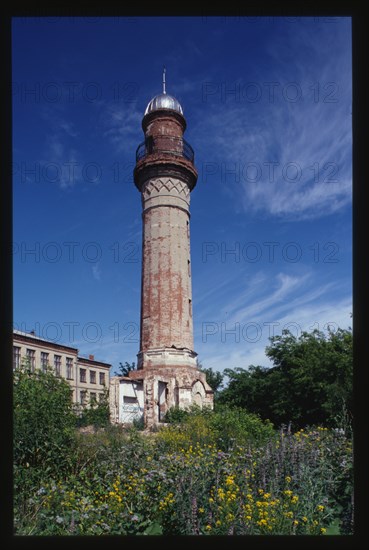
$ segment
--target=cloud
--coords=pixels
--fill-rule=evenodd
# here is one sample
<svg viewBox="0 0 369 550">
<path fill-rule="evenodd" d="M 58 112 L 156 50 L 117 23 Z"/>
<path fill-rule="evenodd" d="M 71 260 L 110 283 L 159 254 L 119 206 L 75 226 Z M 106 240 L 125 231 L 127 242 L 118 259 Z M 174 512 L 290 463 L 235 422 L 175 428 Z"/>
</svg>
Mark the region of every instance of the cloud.
<svg viewBox="0 0 369 550">
<path fill-rule="evenodd" d="M 111 103 L 102 105 L 102 110 L 100 118 L 100 123 L 103 128 L 103 137 L 108 138 L 115 148 L 116 152 L 120 153 L 135 150 L 139 142 L 143 140 L 143 135 L 140 131 L 143 113 L 137 110 L 135 104 L 115 104 Z"/>
<path fill-rule="evenodd" d="M 352 187 L 351 159 L 352 153 L 350 40 L 348 34 L 337 32 L 335 39 L 319 30 L 310 34 L 302 24 L 292 31 L 286 30 L 285 37 L 272 47 L 268 41 L 265 54 L 270 58 L 266 68 L 256 68 L 251 81 L 239 79 L 232 82 L 217 82 L 219 92 L 211 96 L 202 106 L 201 118 L 196 116 L 199 121 L 192 130 L 199 146 L 197 158 L 206 174 L 207 164 L 214 163 L 212 182 L 218 182 L 243 210 L 291 221 L 310 220 L 340 211 L 351 203 Z M 224 86 L 239 91 L 238 95 L 224 92 Z M 246 99 L 259 91 L 260 97 L 255 102 Z"/>
<path fill-rule="evenodd" d="M 239 333 L 233 330 L 235 325 L 227 322 L 226 327 L 229 331 L 228 333 L 219 325 L 219 331 L 212 336 L 205 333 L 197 337 L 196 350 L 199 354 L 199 358 L 204 367 L 210 367 L 216 370 L 222 371 L 226 368 L 240 367 L 245 368 L 250 365 L 260 365 L 268 367 L 273 366 L 270 360 L 265 354 L 265 348 L 269 343 L 269 336 L 280 334 L 284 328 L 289 329 L 294 335 L 299 336 L 302 331 L 310 331 L 317 329 L 326 332 L 329 325 L 333 331 L 339 328 L 348 328 L 352 323 L 350 316 L 352 309 L 352 302 L 350 297 L 345 297 L 340 300 L 333 301 L 325 300 L 309 303 L 292 308 L 287 314 L 271 318 L 265 317 L 263 322 L 251 318 L 240 325 Z"/>
<path fill-rule="evenodd" d="M 93 276 L 96 281 L 100 281 L 101 280 L 101 276 L 102 272 L 101 270 L 100 263 L 98 262 L 93 266 L 92 267 L 92 272 Z"/>
<path fill-rule="evenodd" d="M 42 116 L 48 125 L 47 140 L 45 147 L 45 158 L 40 162 L 45 179 L 51 183 L 58 184 L 61 189 L 69 189 L 82 180 L 81 167 L 81 155 L 77 147 L 78 142 L 75 140 L 79 135 L 75 128 L 74 123 L 66 119 L 61 106 L 54 105 L 54 109 L 47 105 L 42 112 Z"/>
</svg>

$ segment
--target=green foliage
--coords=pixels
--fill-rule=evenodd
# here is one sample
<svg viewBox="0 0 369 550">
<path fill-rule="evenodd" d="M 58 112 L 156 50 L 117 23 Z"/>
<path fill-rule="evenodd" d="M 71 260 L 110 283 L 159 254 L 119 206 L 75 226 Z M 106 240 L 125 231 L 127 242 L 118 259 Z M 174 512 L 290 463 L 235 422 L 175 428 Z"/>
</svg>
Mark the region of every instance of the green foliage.
<svg viewBox="0 0 369 550">
<path fill-rule="evenodd" d="M 98 402 L 94 401 L 90 401 L 89 407 L 85 407 L 78 411 L 77 422 L 78 427 L 93 425 L 92 426 L 101 428 L 107 426 L 110 422 L 109 399 L 109 392 L 107 388 L 105 388 L 101 398 Z"/>
<path fill-rule="evenodd" d="M 33 373 L 27 362 L 14 372 L 13 399 L 14 406 L 13 419 L 13 450 L 14 466 L 13 470 L 14 488 L 14 501 L 23 511 L 25 498 L 32 492 L 42 479 L 46 479 L 53 475 L 63 475 L 68 471 L 74 460 L 74 437 L 75 417 L 73 412 L 71 391 L 68 384 L 65 380 L 58 378 L 49 370 L 45 372 L 38 370 Z"/>
<path fill-rule="evenodd" d="M 163 440 L 167 442 L 171 441 L 173 449 L 177 440 L 180 447 L 188 448 L 189 445 L 202 444 L 215 444 L 221 449 L 227 451 L 233 447 L 235 443 L 240 444 L 252 443 L 257 444 L 263 443 L 274 434 L 273 425 L 268 421 L 262 421 L 258 416 L 238 407 L 231 407 L 223 405 L 218 405 L 215 411 L 208 408 L 201 409 L 194 404 L 190 409 L 184 410 L 176 407 L 169 410 L 166 416 L 166 421 L 171 423 L 174 428 L 162 430 L 159 435 L 159 441 Z"/>
<path fill-rule="evenodd" d="M 231 449 L 234 444 L 239 444 L 244 445 L 248 443 L 252 443 L 258 445 L 265 443 L 269 439 L 273 437 L 275 433 L 273 426 L 269 420 L 262 421 L 256 414 L 250 413 L 239 407 L 230 407 L 218 405 L 212 419 L 212 425 L 218 435 L 218 447 L 225 449 Z"/>
<path fill-rule="evenodd" d="M 30 468 L 42 468 L 44 474 L 54 471 L 68 461 L 68 455 L 73 441 L 75 421 L 72 406 L 72 399 L 70 387 L 65 380 L 55 377 L 51 370 L 31 372 L 27 364 L 14 371 L 14 387 L 13 394 L 14 412 L 13 416 L 14 426 L 14 462 L 17 467 Z"/>
<path fill-rule="evenodd" d="M 188 416 L 190 412 L 186 409 L 181 408 L 177 406 L 174 407 L 171 407 L 166 413 L 164 421 L 168 423 L 174 424 L 183 422 Z"/>
<path fill-rule="evenodd" d="M 266 353 L 273 361 L 274 367 L 268 369 L 260 366 L 250 366 L 247 370 L 238 368 L 223 371 L 229 379 L 228 386 L 220 393 L 219 402 L 233 404 L 258 414 L 265 419 L 269 419 L 276 425 L 286 424 L 291 421 L 295 427 L 320 424 L 337 427 L 337 414 L 346 419 L 346 429 L 353 412 L 352 391 L 353 368 L 352 363 L 352 331 L 339 329 L 335 332 L 330 332 L 326 335 L 316 330 L 310 333 L 304 332 L 297 338 L 288 331 L 283 331 L 282 335 L 270 338 L 271 343 L 266 349 Z"/>
<path fill-rule="evenodd" d="M 27 500 L 25 507 L 15 509 L 15 530 L 17 535 L 256 535 L 321 535 L 332 525 L 339 525 L 341 535 L 343 513 L 337 505 L 337 494 L 343 495 L 341 484 L 349 496 L 339 501 L 349 516 L 351 512 L 347 504 L 352 492 L 352 451 L 350 443 L 342 433 L 324 428 L 301 431 L 295 434 L 282 431 L 260 445 L 240 445 L 238 440 L 227 453 L 210 443 L 174 447 L 171 441 L 160 440 L 161 433 L 176 431 L 183 436 L 177 426 L 172 425 L 158 433 L 144 436 L 134 430 L 127 433 L 117 428 L 79 438 L 79 461 L 81 465 L 76 473 L 63 478 L 55 477 L 41 483 Z M 194 413 L 189 416 L 194 422 L 207 417 Z"/>
</svg>

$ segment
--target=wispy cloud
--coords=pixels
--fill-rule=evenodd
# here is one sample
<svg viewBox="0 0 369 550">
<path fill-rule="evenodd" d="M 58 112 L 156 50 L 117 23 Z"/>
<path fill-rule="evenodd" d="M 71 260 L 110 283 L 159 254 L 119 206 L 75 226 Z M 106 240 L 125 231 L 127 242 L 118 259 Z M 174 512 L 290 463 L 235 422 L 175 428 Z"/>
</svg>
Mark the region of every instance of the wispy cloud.
<svg viewBox="0 0 369 550">
<path fill-rule="evenodd" d="M 44 107 L 42 113 L 42 117 L 48 124 L 47 140 L 44 153 L 45 159 L 41 161 L 45 175 L 51 182 L 59 185 L 61 189 L 69 189 L 82 179 L 81 170 L 82 163 L 81 158 L 81 154 L 78 149 L 78 141 L 79 133 L 75 128 L 75 124 L 66 118 L 60 105 L 53 108 L 49 106 Z"/>
<path fill-rule="evenodd" d="M 92 272 L 93 276 L 96 281 L 100 281 L 101 279 L 102 272 L 101 269 L 100 264 L 98 261 L 96 264 L 92 266 Z"/>
<path fill-rule="evenodd" d="M 138 110 L 135 103 L 129 104 L 123 104 L 107 103 L 101 107 L 100 123 L 103 128 L 103 137 L 109 139 L 118 153 L 126 152 L 135 150 L 139 142 L 143 139 L 143 135 L 140 131 L 143 113 Z"/>
<path fill-rule="evenodd" d="M 201 120 L 193 131 L 200 146 L 201 163 L 215 162 L 213 181 L 221 180 L 221 187 L 232 193 L 236 203 L 242 205 L 244 209 L 293 221 L 318 218 L 337 212 L 350 203 L 352 188 L 351 157 L 351 75 L 350 52 L 345 41 L 338 34 L 335 41 L 328 42 L 322 33 L 309 35 L 302 24 L 300 33 L 287 34 L 277 47 L 266 46 L 270 67 L 267 71 L 255 70 L 260 80 L 254 84 L 254 94 L 258 85 L 263 94 L 257 102 L 245 101 L 245 90 L 249 82 L 240 79 L 236 82 L 218 82 L 219 90 L 223 85 L 243 91 L 236 100 L 232 94 L 224 96 L 219 92 L 204 105 Z M 298 61 L 293 56 L 294 46 L 298 47 L 300 54 Z"/>
<path fill-rule="evenodd" d="M 352 302 L 350 297 L 345 297 L 340 300 L 332 302 L 327 299 L 309 303 L 291 308 L 286 314 L 274 318 L 264 317 L 264 321 L 259 322 L 252 318 L 248 320 L 250 324 L 250 330 L 242 330 L 248 323 L 240 324 L 239 339 L 236 333 L 232 334 L 233 325 L 227 321 L 226 326 L 230 331 L 227 335 L 219 324 L 219 331 L 213 335 L 198 334 L 196 340 L 196 349 L 199 354 L 199 358 L 205 367 L 209 367 L 222 372 L 225 368 L 246 367 L 252 364 L 269 367 L 273 365 L 265 353 L 265 348 L 270 343 L 268 337 L 282 333 L 283 328 L 288 328 L 294 335 L 299 336 L 302 331 L 310 331 L 318 329 L 324 332 L 328 330 L 328 324 L 335 331 L 338 327 L 347 328 L 352 325 L 350 315 L 352 308 Z M 253 329 L 258 324 L 258 330 Z"/>
</svg>

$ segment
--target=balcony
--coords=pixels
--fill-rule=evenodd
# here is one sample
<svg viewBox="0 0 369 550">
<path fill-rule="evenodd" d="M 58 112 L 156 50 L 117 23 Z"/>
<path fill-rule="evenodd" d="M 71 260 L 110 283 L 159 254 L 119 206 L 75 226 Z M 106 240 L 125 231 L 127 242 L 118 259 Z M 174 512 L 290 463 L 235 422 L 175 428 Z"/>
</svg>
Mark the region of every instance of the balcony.
<svg viewBox="0 0 369 550">
<path fill-rule="evenodd" d="M 183 139 L 170 136 L 157 135 L 159 136 L 150 136 L 143 142 L 139 145 L 136 151 L 136 163 L 149 155 L 161 155 L 175 157 L 181 157 L 186 159 L 193 163 L 194 163 L 194 152 L 190 144 Z"/>
</svg>

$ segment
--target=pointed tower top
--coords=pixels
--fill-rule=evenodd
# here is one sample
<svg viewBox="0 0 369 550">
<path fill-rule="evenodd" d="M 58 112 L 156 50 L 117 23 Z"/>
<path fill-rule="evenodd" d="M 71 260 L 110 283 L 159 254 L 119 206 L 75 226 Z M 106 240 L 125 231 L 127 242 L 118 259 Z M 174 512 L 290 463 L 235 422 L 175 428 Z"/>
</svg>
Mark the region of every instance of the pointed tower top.
<svg viewBox="0 0 369 550">
<path fill-rule="evenodd" d="M 172 96 L 166 93 L 166 68 L 167 67 L 163 66 L 163 72 L 162 81 L 163 89 L 162 93 L 152 98 L 147 107 L 145 111 L 145 115 L 157 110 L 167 109 L 176 111 L 182 115 L 183 115 L 183 110 L 178 100 Z"/>
</svg>

